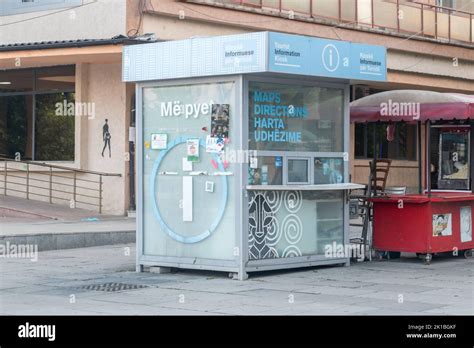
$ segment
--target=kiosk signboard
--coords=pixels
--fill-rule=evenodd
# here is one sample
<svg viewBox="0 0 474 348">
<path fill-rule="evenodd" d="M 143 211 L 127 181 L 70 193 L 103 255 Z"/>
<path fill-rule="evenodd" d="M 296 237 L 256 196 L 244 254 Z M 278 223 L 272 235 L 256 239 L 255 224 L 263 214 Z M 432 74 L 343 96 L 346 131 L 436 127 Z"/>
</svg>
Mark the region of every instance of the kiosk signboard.
<svg viewBox="0 0 474 348">
<path fill-rule="evenodd" d="M 269 33 L 269 70 L 275 72 L 348 79 L 382 81 L 386 81 L 386 48 L 379 46 L 357 44 L 349 42 L 321 39 L 276 33 Z"/>
<path fill-rule="evenodd" d="M 358 44 L 349 42 L 269 32 L 258 32 L 237 35 L 202 38 L 129 46 L 124 47 L 123 81 L 145 81 L 191 77 L 272 72 L 342 79 L 386 81 L 386 48 L 381 46 Z"/>
</svg>

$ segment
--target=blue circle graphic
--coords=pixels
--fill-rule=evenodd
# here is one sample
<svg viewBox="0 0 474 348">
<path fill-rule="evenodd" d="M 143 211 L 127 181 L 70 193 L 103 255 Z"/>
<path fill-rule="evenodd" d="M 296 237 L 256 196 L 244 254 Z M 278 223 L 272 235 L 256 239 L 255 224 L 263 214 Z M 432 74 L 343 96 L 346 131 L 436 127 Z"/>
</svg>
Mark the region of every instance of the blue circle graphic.
<svg viewBox="0 0 474 348">
<path fill-rule="evenodd" d="M 225 175 L 221 176 L 222 185 L 223 185 L 220 207 L 216 217 L 208 229 L 197 235 L 191 236 L 184 236 L 174 231 L 166 224 L 161 215 L 156 199 L 156 177 L 158 174 L 158 170 L 163 160 L 170 150 L 176 146 L 185 143 L 191 139 L 196 139 L 196 137 L 186 136 L 180 136 L 175 139 L 169 144 L 168 148 L 160 153 L 154 163 L 150 178 L 150 186 L 152 190 L 153 206 L 155 216 L 163 230 L 173 239 L 181 243 L 190 244 L 197 243 L 209 237 L 216 229 L 223 217 L 227 203 L 228 189 L 227 177 Z M 225 169 L 221 159 L 217 154 L 212 154 L 213 158 L 217 164 L 220 172 L 225 172 Z M 205 149 L 205 144 L 203 140 L 199 138 L 199 143 L 200 147 Z"/>
</svg>

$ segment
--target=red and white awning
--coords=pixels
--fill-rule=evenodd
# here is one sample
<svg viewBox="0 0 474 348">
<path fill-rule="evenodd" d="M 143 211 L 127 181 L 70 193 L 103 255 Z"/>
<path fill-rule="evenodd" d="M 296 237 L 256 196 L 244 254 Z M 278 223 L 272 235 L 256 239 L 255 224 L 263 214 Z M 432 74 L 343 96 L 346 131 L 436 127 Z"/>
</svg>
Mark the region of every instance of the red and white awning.
<svg viewBox="0 0 474 348">
<path fill-rule="evenodd" d="M 379 121 L 386 122 L 390 121 L 395 122 L 403 121 L 408 122 L 446 120 L 457 120 L 474 119 L 474 95 L 467 95 L 452 93 L 443 93 L 421 90 L 394 90 L 375 94 L 353 101 L 350 105 L 350 116 L 351 122 L 374 122 Z"/>
</svg>

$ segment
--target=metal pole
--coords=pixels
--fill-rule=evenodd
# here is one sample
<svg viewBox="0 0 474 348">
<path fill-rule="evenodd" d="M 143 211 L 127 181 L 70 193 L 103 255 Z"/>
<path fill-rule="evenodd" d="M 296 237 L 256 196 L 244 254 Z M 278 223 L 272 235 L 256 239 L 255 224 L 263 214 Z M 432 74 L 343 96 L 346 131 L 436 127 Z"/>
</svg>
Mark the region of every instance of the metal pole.
<svg viewBox="0 0 474 348">
<path fill-rule="evenodd" d="M 377 192 L 376 177 L 376 168 L 377 154 L 378 148 L 377 150 L 377 145 L 376 128 L 377 122 L 374 122 L 373 125 L 373 159 L 371 171 L 373 187 L 374 196 L 375 196 Z"/>
<path fill-rule="evenodd" d="M 74 178 L 73 191 L 73 195 L 74 205 L 76 208 L 76 193 L 77 173 L 78 172 L 74 171 Z"/>
<path fill-rule="evenodd" d="M 52 204 L 52 167 L 50 167 L 49 180 L 49 203 Z"/>
<path fill-rule="evenodd" d="M 101 215 L 102 211 L 102 186 L 103 184 L 102 179 L 102 175 L 99 175 L 99 212 Z"/>
<path fill-rule="evenodd" d="M 470 40 L 471 44 L 473 41 L 473 25 L 472 27 L 473 20 L 473 16 L 474 15 L 470 14 Z"/>
<path fill-rule="evenodd" d="M 396 4 L 397 14 L 397 32 L 400 32 L 400 4 L 399 0 L 397 0 Z"/>
<path fill-rule="evenodd" d="M 340 23 L 342 19 L 342 11 L 341 4 L 342 0 L 338 0 L 338 23 Z"/>
<path fill-rule="evenodd" d="M 4 194 L 6 197 L 7 193 L 7 165 L 8 161 L 6 159 L 4 162 Z"/>
<path fill-rule="evenodd" d="M 371 27 L 374 28 L 374 22 L 375 18 L 374 13 L 374 0 L 371 0 Z"/>
<path fill-rule="evenodd" d="M 35 146 L 36 138 L 36 94 L 33 94 L 32 99 L 33 106 L 32 111 L 32 134 L 31 155 L 31 159 L 34 160 L 36 159 L 36 144 Z M 34 87 L 35 92 L 36 90 L 36 70 L 33 70 L 34 78 L 34 83 L 33 81 Z"/>
<path fill-rule="evenodd" d="M 423 36 L 425 36 L 424 29 L 424 5 L 425 4 L 421 3 L 421 32 Z"/>
<path fill-rule="evenodd" d="M 26 167 L 27 165 L 26 181 L 26 198 L 28 201 L 29 197 L 29 165 L 27 162 Z"/>
<path fill-rule="evenodd" d="M 135 144 L 131 141 L 129 147 L 130 152 L 129 169 L 129 178 L 130 200 L 130 204 L 129 209 L 133 211 L 136 210 L 135 187 Z"/>
<path fill-rule="evenodd" d="M 448 40 L 450 43 L 451 39 L 451 12 L 452 14 L 451 10 L 448 10 Z"/>
<path fill-rule="evenodd" d="M 422 138 L 421 125 L 421 121 L 417 121 L 417 127 L 418 155 L 418 193 L 421 194 L 423 189 L 422 186 Z"/>
<path fill-rule="evenodd" d="M 133 94 L 131 102 L 130 125 L 134 129 L 135 133 L 133 137 L 134 141 L 129 141 L 129 178 L 130 202 L 129 209 L 135 212 L 136 208 L 136 202 L 135 195 L 136 197 L 135 186 L 135 155 L 136 149 L 135 151 L 136 137 L 136 111 L 135 94 Z"/>
<path fill-rule="evenodd" d="M 356 0 L 355 3 L 355 24 L 358 25 L 358 0 Z"/>
<path fill-rule="evenodd" d="M 469 142 L 469 169 L 470 173 L 469 178 L 470 179 L 469 186 L 470 191 L 474 191 L 473 183 L 474 173 L 474 163 L 473 159 L 474 149 L 474 143 L 472 140 L 472 135 L 474 134 L 473 129 L 474 131 L 474 122 L 473 120 L 469 120 L 470 127 Z"/>
<path fill-rule="evenodd" d="M 426 157 L 427 179 L 427 183 L 428 197 L 431 197 L 431 147 L 430 145 L 431 141 L 430 137 L 431 123 L 429 119 L 427 120 L 426 135 L 426 140 L 427 138 L 426 146 L 427 150 L 426 151 Z"/>
</svg>

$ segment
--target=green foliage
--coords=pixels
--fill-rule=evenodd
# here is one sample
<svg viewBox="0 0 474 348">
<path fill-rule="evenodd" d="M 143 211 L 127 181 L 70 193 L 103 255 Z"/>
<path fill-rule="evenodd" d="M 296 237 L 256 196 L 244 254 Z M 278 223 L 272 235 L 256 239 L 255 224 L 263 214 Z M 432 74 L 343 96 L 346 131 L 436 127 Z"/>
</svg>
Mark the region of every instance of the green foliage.
<svg viewBox="0 0 474 348">
<path fill-rule="evenodd" d="M 35 135 L 35 160 L 60 161 L 74 161 L 75 127 L 75 116 L 63 116 L 57 115 L 56 108 L 57 103 L 63 104 L 66 99 L 67 103 L 74 102 L 75 98 L 73 93 L 56 93 L 54 94 L 36 95 L 36 112 Z"/>
</svg>

